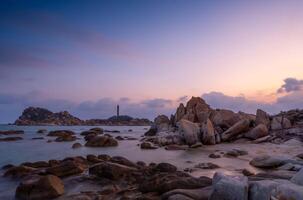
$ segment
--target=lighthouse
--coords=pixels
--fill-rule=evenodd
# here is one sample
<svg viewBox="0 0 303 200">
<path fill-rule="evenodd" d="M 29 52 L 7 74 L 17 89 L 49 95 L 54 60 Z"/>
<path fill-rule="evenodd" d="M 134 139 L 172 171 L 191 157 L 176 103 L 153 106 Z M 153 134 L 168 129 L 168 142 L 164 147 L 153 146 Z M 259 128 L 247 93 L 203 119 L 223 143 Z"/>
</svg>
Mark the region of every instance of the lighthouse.
<svg viewBox="0 0 303 200">
<path fill-rule="evenodd" d="M 119 117 L 119 105 L 117 105 L 117 120 Z"/>
</svg>

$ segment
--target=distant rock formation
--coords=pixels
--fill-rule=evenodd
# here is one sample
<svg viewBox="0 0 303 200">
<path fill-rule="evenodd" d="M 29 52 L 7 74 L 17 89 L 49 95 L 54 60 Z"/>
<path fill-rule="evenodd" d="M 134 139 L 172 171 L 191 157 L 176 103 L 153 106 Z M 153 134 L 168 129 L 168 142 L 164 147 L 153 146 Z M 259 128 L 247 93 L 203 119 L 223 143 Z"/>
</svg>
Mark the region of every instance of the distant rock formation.
<svg viewBox="0 0 303 200">
<path fill-rule="evenodd" d="M 140 119 L 129 117 L 131 116 L 123 115 L 118 117 L 114 116 L 107 119 L 96 119 L 82 120 L 72 115 L 66 111 L 54 113 L 44 108 L 34 107 L 30 107 L 25 109 L 20 117 L 15 121 L 14 125 L 62 125 L 66 126 L 77 125 L 111 125 L 115 126 L 120 125 L 139 126 L 144 125 L 150 125 L 152 122 L 147 119 Z"/>
</svg>

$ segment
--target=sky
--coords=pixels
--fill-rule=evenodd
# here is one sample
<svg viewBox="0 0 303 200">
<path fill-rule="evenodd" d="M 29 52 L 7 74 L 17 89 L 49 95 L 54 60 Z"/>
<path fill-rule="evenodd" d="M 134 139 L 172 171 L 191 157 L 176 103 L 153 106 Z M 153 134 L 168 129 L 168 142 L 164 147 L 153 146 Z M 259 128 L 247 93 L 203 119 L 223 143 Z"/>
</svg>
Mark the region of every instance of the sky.
<svg viewBox="0 0 303 200">
<path fill-rule="evenodd" d="M 254 113 L 257 108 L 261 108 L 271 113 L 276 113 L 282 110 L 303 108 L 303 1 L 290 0 L 246 1 L 230 0 L 201 1 L 193 0 L 97 0 L 42 0 L 1 0 L 0 5 L 0 123 L 13 122 L 27 106 L 37 106 L 44 107 L 56 112 L 66 110 L 83 119 L 109 117 L 115 113 L 116 104 L 120 104 L 121 113 L 139 117 L 153 118 L 158 114 L 172 114 L 180 102 L 185 102 L 192 96 L 202 96 L 213 108 L 223 108 Z"/>
</svg>

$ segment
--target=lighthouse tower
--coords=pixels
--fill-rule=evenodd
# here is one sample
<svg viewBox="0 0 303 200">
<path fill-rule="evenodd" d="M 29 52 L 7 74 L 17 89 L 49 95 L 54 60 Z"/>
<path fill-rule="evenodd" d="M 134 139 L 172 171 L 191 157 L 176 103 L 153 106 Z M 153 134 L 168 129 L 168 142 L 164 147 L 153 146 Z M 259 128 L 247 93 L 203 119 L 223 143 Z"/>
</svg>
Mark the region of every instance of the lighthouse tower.
<svg viewBox="0 0 303 200">
<path fill-rule="evenodd" d="M 117 120 L 119 117 L 119 105 L 117 105 Z"/>
</svg>

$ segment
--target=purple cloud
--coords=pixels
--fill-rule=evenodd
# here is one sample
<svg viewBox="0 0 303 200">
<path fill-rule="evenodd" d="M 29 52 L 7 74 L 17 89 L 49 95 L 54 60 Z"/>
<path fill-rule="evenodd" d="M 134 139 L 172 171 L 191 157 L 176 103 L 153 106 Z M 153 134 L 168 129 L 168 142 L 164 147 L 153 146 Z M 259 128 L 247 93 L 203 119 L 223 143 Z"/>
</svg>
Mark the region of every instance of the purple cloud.
<svg viewBox="0 0 303 200">
<path fill-rule="evenodd" d="M 285 82 L 277 91 L 277 93 L 281 93 L 285 92 L 288 93 L 290 92 L 303 90 L 303 80 L 299 80 L 295 78 L 287 78 L 283 81 Z"/>
</svg>

